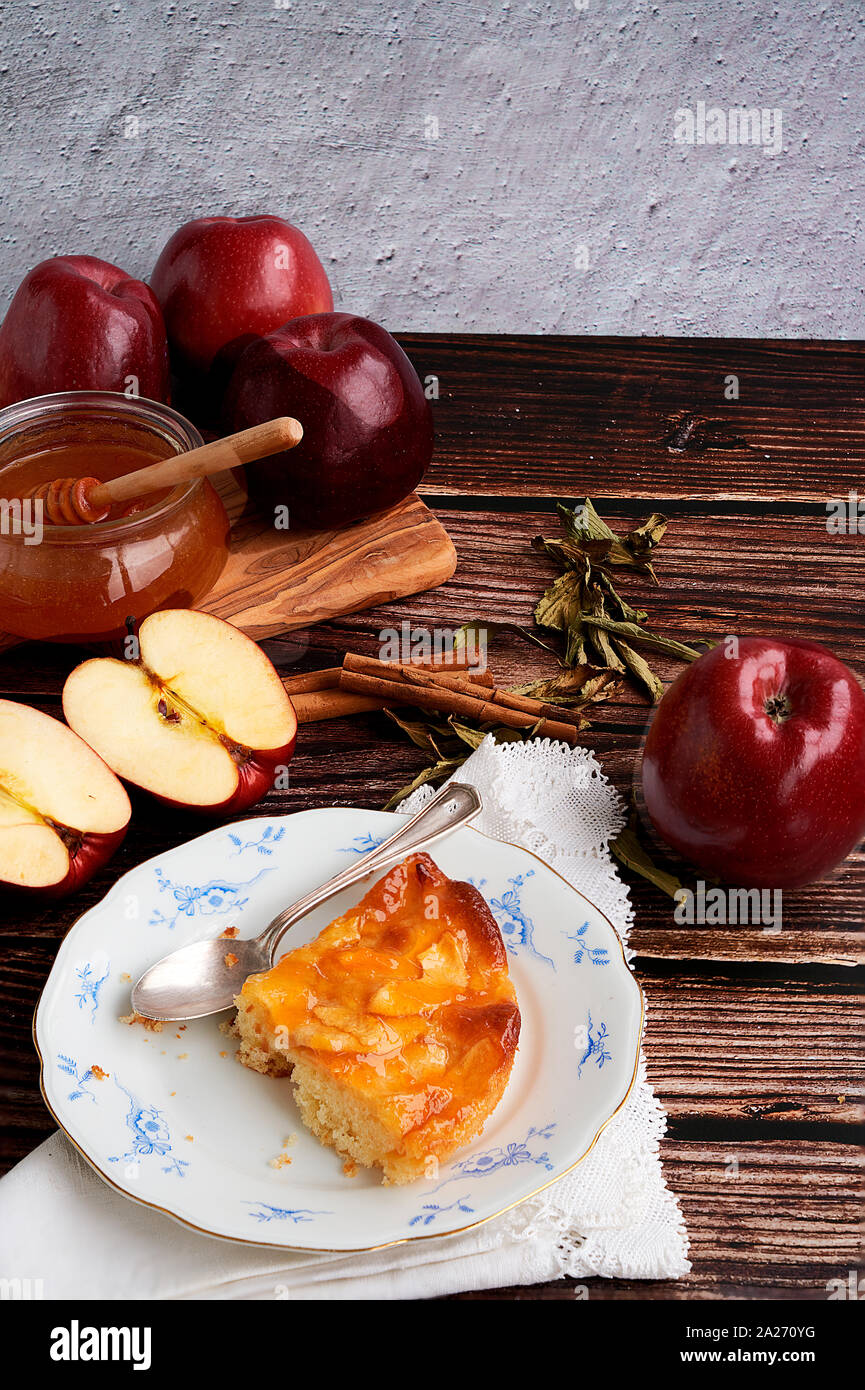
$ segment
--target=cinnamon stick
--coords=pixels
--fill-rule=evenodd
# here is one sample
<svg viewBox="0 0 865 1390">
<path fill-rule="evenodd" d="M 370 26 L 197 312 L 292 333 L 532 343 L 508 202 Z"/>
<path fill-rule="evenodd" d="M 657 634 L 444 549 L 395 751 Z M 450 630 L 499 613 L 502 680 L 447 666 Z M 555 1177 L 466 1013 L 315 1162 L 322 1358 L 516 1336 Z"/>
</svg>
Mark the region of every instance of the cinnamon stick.
<svg viewBox="0 0 865 1390">
<path fill-rule="evenodd" d="M 574 724 L 538 718 L 533 716 L 447 686 L 433 683 L 418 684 L 401 679 L 392 680 L 343 668 L 340 680 L 340 688 L 357 694 L 378 697 L 387 705 L 411 704 L 417 707 L 474 719 L 481 723 L 493 723 L 517 729 L 536 729 L 539 736 L 562 740 L 572 744 L 576 741 L 577 729 Z"/>
<path fill-rule="evenodd" d="M 581 715 L 573 710 L 501 690 L 495 687 L 490 690 L 470 671 L 467 676 L 455 676 L 439 671 L 428 673 L 423 669 L 395 663 L 383 663 L 370 658 L 347 653 L 344 663 L 344 669 L 363 674 L 388 679 L 399 679 L 413 685 L 435 685 L 523 713 L 535 721 L 542 718 L 583 728 L 586 722 Z"/>
<path fill-rule="evenodd" d="M 298 723 L 302 725 L 362 713 L 379 711 L 384 708 L 384 704 L 379 698 L 357 695 L 335 687 L 318 691 L 304 692 L 291 696 Z"/>
<path fill-rule="evenodd" d="M 339 679 L 343 668 L 338 666 L 283 678 L 283 684 L 292 701 L 299 724 L 304 724 L 384 709 L 386 702 L 375 697 L 356 695 L 339 688 Z M 452 661 L 434 661 L 409 668 L 427 672 L 450 671 L 468 671 L 472 670 L 464 659 L 456 658 Z M 472 678 L 485 688 L 494 686 L 493 678 L 488 672 L 472 671 Z M 378 663 L 386 672 L 395 669 L 391 663 Z M 406 690 L 404 703 L 411 703 L 410 693 Z"/>
<path fill-rule="evenodd" d="M 323 691 L 327 689 L 335 689 L 338 684 L 341 667 L 334 667 L 283 678 L 283 685 L 290 696 Z"/>
<path fill-rule="evenodd" d="M 337 666 L 292 676 L 283 676 L 283 685 L 289 695 L 310 693 L 337 688 L 342 667 Z M 434 659 L 428 662 L 412 663 L 409 668 L 433 672 L 472 672 L 472 677 L 484 685 L 493 685 L 492 677 L 487 673 L 471 668 L 465 658 L 456 658 L 452 660 Z M 396 664 L 377 661 L 375 666 L 391 670 Z M 346 655 L 346 663 L 350 658 L 355 659 L 353 653 Z M 374 660 L 363 658 L 356 658 L 360 660 Z"/>
</svg>

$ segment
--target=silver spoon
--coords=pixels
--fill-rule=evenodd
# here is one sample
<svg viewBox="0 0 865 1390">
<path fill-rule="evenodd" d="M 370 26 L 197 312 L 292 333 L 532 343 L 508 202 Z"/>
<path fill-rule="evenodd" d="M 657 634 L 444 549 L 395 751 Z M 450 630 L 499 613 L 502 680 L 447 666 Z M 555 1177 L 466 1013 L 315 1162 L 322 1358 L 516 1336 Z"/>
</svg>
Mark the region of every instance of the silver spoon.
<svg viewBox="0 0 865 1390">
<path fill-rule="evenodd" d="M 274 963 L 277 947 L 290 927 L 317 906 L 374 871 L 393 865 L 411 852 L 436 841 L 473 818 L 482 810 L 482 799 L 474 787 L 453 782 L 440 790 L 430 802 L 387 840 L 324 884 L 279 913 L 260 935 L 251 939 L 219 938 L 186 945 L 161 959 L 142 975 L 132 990 L 132 1007 L 140 1016 L 161 1021 L 187 1020 L 206 1016 L 230 1008 L 248 975 L 269 970 Z M 235 964 L 226 964 L 227 955 L 237 958 Z"/>
</svg>

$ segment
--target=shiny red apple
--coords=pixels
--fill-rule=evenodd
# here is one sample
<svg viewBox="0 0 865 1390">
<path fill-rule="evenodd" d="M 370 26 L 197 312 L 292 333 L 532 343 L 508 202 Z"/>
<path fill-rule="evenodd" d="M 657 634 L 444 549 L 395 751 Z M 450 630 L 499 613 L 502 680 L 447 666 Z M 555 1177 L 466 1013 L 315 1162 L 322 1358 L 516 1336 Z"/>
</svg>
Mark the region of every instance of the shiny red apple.
<svg viewBox="0 0 865 1390">
<path fill-rule="evenodd" d="M 158 259 L 150 281 L 164 312 L 175 370 L 200 381 L 209 370 L 217 354 L 231 355 L 239 344 L 268 333 L 295 316 L 332 310 L 333 298 L 327 275 L 311 243 L 299 229 L 276 216 L 263 215 L 237 218 L 224 216 L 202 217 L 185 224 L 169 239 Z"/>
<path fill-rule="evenodd" d="M 865 838 L 865 694 L 852 672 L 823 646 L 806 640 L 746 637 L 725 640 L 688 667 L 667 690 L 654 715 L 642 755 L 642 785 L 647 810 L 661 837 L 683 856 L 709 874 L 745 887 L 791 888 L 822 878 Z"/>
<path fill-rule="evenodd" d="M 169 371 L 167 342 L 161 311 L 151 288 L 108 262 L 86 256 L 59 256 L 40 263 L 25 277 L 14 296 L 0 330 L 0 407 L 38 395 L 75 390 L 107 390 L 163 401 L 169 400 Z"/>
<path fill-rule="evenodd" d="M 8 700 L 0 700 L 0 887 L 47 897 L 63 897 L 81 887 L 111 856 L 123 841 L 131 813 L 130 801 L 120 782 L 93 750 L 60 721 L 34 708 Z"/>
<path fill-rule="evenodd" d="M 293 708 L 275 668 L 254 641 L 223 620 L 195 611 L 177 609 L 156 611 L 143 621 L 138 632 L 140 657 L 136 661 L 102 657 L 82 662 L 68 677 L 63 690 L 63 710 L 70 727 L 122 778 L 170 805 L 209 814 L 225 814 L 249 808 L 266 793 L 293 756 L 297 726 Z"/>
<path fill-rule="evenodd" d="M 224 423 L 228 431 L 240 430 L 282 414 L 291 414 L 302 422 L 305 437 L 295 449 L 252 464 L 245 470 L 250 497 L 270 516 L 278 506 L 288 508 L 290 524 L 336 528 L 392 506 L 414 490 L 430 462 L 433 444 L 432 414 L 418 376 L 402 349 L 384 328 L 365 318 L 345 313 L 326 313 L 297 318 L 244 349 L 231 376 L 225 400 Z"/>
</svg>

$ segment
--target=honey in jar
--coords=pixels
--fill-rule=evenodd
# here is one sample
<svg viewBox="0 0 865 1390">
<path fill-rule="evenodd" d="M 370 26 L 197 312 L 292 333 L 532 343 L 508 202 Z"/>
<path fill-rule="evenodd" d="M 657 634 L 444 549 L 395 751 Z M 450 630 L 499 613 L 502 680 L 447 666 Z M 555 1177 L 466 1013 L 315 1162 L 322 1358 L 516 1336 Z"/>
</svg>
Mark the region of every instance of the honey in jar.
<svg viewBox="0 0 865 1390">
<path fill-rule="evenodd" d="M 203 443 L 194 426 L 165 405 L 106 392 L 72 392 L 31 399 L 0 410 L 0 630 L 20 638 L 90 644 L 118 641 L 127 632 L 129 619 L 138 621 L 159 608 L 193 606 L 212 588 L 224 567 L 228 552 L 229 522 L 222 503 L 208 479 L 197 479 L 138 501 L 116 505 L 104 522 L 60 527 L 40 520 L 30 498 L 39 484 L 62 477 L 91 477 L 107 481 Z"/>
</svg>

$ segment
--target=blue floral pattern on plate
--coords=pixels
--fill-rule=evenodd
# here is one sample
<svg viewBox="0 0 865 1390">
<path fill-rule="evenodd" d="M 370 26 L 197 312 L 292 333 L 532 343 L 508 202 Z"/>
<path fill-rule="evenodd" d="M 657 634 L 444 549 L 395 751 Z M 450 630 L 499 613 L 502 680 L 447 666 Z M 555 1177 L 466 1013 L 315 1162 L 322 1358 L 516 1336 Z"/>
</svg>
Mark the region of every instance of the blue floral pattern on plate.
<svg viewBox="0 0 865 1390">
<path fill-rule="evenodd" d="M 598 1068 L 602 1070 L 606 1062 L 612 1060 L 612 1055 L 607 1049 L 606 1045 L 609 1040 L 606 1023 L 601 1022 L 596 1028 L 593 1024 L 591 1012 L 589 1012 L 587 1026 L 580 1030 L 581 1038 L 578 1045 L 586 1047 L 578 1063 L 578 1077 L 582 1077 L 583 1067 L 593 1058 Z"/>
<path fill-rule="evenodd" d="M 277 844 L 284 838 L 286 831 L 284 825 L 277 830 L 269 824 L 257 838 L 243 840 L 240 835 L 230 832 L 228 836 L 229 841 L 234 847 L 230 858 L 237 857 L 247 850 L 253 849 L 261 856 L 273 856 L 273 846 Z"/>
<path fill-rule="evenodd" d="M 86 1098 L 95 1103 L 97 1097 L 89 1088 L 90 1082 L 95 1079 L 92 1068 L 80 1069 L 75 1060 L 64 1054 L 58 1054 L 57 1064 L 60 1071 L 73 1078 L 76 1084 L 68 1094 L 68 1100 L 73 1101 Z"/>
<path fill-rule="evenodd" d="M 428 1203 L 423 1205 L 418 1213 L 409 1220 L 409 1226 L 413 1227 L 418 1225 L 429 1226 L 439 1217 L 449 1212 L 457 1210 L 466 1214 L 473 1214 L 474 1209 L 467 1204 L 467 1197 L 460 1197 L 447 1206 L 440 1206 L 436 1204 Z"/>
<path fill-rule="evenodd" d="M 331 1212 L 300 1208 L 294 1209 L 277 1207 L 263 1202 L 248 1202 L 247 1205 L 257 1208 L 248 1215 L 257 1222 L 290 1221 L 294 1224 L 306 1223 L 312 1220 L 317 1216 L 333 1214 Z"/>
<path fill-rule="evenodd" d="M 585 939 L 590 924 L 586 920 L 575 934 L 567 934 L 567 939 L 578 943 L 573 956 L 574 963 L 578 965 L 588 959 L 592 964 L 603 966 L 609 964 L 610 959 L 608 949 L 601 947 L 591 947 Z"/>
<path fill-rule="evenodd" d="M 339 853 L 348 853 L 360 855 L 365 854 L 377 848 L 383 843 L 386 836 L 377 837 L 370 833 L 355 836 L 351 845 L 339 848 Z"/>
<path fill-rule="evenodd" d="M 75 968 L 75 998 L 80 1010 L 89 1009 L 91 1025 L 94 1023 L 99 1005 L 99 993 L 110 973 L 110 962 L 107 962 L 101 974 L 96 973 L 98 968 L 89 961 Z"/>
<path fill-rule="evenodd" d="M 155 869 L 159 893 L 170 893 L 175 905 L 173 916 L 169 916 L 158 909 L 154 910 L 149 926 L 165 925 L 172 931 L 182 917 L 209 916 L 219 916 L 238 911 L 249 902 L 248 890 L 267 874 L 273 872 L 274 868 L 263 868 L 250 879 L 243 882 L 233 882 L 225 878 L 213 879 L 199 887 L 169 880 L 158 865 Z"/>
<path fill-rule="evenodd" d="M 188 1161 L 177 1159 L 173 1154 L 170 1132 L 162 1111 L 155 1107 L 143 1105 L 133 1093 L 115 1076 L 115 1084 L 125 1095 L 128 1101 L 125 1122 L 131 1136 L 131 1144 L 126 1153 L 108 1156 L 110 1163 L 137 1162 L 143 1158 L 155 1156 L 167 1158 L 167 1163 L 161 1168 L 164 1173 L 175 1173 L 183 1178 L 189 1165 Z"/>
<path fill-rule="evenodd" d="M 516 958 L 523 951 L 550 967 L 555 971 L 556 967 L 552 959 L 542 954 L 534 944 L 535 924 L 525 911 L 521 903 L 523 885 L 536 874 L 533 868 L 524 874 L 512 876 L 508 881 L 509 887 L 502 892 L 500 897 L 492 897 L 484 894 L 503 934 L 506 946 Z M 469 881 L 480 890 L 486 885 L 487 879 L 476 880 L 470 877 Z"/>
</svg>

